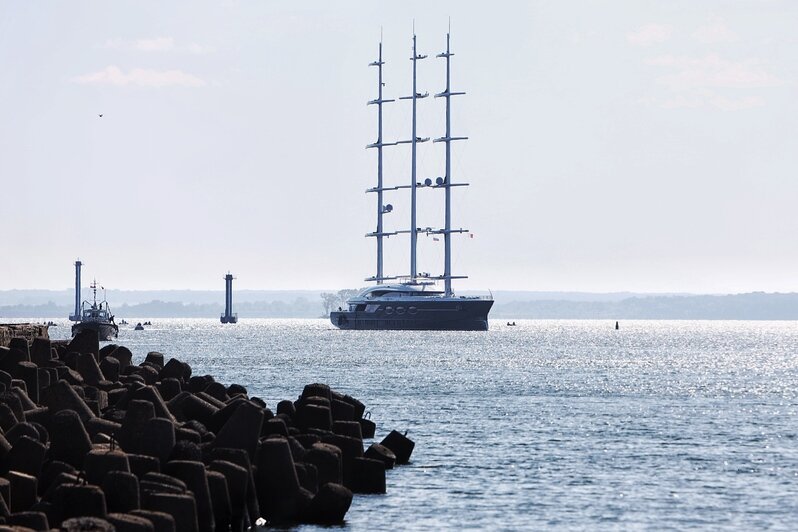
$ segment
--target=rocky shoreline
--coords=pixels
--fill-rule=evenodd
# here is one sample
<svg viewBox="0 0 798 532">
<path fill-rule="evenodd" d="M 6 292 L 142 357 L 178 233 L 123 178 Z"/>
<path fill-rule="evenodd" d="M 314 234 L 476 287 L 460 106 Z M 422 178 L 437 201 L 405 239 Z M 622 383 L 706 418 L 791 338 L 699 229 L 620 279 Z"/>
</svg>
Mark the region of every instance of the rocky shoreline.
<svg viewBox="0 0 798 532">
<path fill-rule="evenodd" d="M 301 523 L 335 524 L 343 522 L 355 493 L 386 493 L 386 470 L 409 461 L 415 443 L 395 430 L 365 450 L 363 440 L 374 437 L 376 424 L 365 417 L 365 404 L 324 384 L 308 384 L 296 401 L 282 400 L 271 410 L 262 399 L 250 396 L 242 385 L 217 383 L 211 375 L 195 376 L 189 364 L 153 351 L 137 365 L 129 349 L 112 343 L 100 348 L 95 332 L 85 331 L 69 342 L 50 341 L 46 336 L 9 338 L 8 347 L 0 347 L 0 530 L 100 530 L 185 532 L 239 531 L 261 524 L 286 525 Z"/>
</svg>

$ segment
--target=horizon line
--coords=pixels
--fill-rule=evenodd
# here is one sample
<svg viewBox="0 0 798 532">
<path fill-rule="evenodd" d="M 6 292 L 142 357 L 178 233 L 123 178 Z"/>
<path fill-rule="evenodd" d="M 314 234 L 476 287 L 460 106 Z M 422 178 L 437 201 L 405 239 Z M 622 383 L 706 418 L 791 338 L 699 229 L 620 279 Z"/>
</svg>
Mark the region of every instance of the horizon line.
<svg viewBox="0 0 798 532">
<path fill-rule="evenodd" d="M 705 295 L 714 296 L 753 294 L 798 294 L 798 289 L 790 290 L 765 290 L 761 289 L 736 291 L 697 292 L 673 290 L 635 290 L 631 289 L 615 290 L 601 290 L 597 291 L 574 289 L 528 289 L 500 288 L 498 289 L 464 289 L 457 292 L 513 292 L 547 294 L 575 294 L 608 295 L 633 294 L 640 295 L 701 296 Z M 225 292 L 225 288 L 112 288 L 104 290 L 113 292 Z M 333 292 L 360 288 L 346 287 L 348 288 L 248 288 L 234 289 L 234 293 L 253 292 Z M 0 292 L 27 291 L 56 292 L 73 292 L 75 287 L 66 287 L 64 288 L 0 288 Z M 91 289 L 88 287 L 82 287 L 82 291 Z"/>
</svg>

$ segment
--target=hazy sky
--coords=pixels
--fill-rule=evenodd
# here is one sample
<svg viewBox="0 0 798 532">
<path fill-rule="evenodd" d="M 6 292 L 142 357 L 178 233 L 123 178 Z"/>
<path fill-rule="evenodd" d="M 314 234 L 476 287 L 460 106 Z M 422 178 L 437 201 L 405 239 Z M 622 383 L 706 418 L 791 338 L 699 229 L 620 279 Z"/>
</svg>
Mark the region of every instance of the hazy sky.
<svg viewBox="0 0 798 532">
<path fill-rule="evenodd" d="M 433 93 L 443 90 L 443 60 L 433 57 L 444 48 L 448 20 L 451 16 L 454 88 L 468 93 L 454 100 L 453 131 L 471 138 L 454 146 L 454 178 L 473 186 L 454 190 L 454 225 L 471 229 L 475 237 L 454 239 L 454 273 L 471 275 L 454 288 L 538 290 L 732 292 L 755 290 L 798 291 L 798 2 L 757 0 L 693 1 L 335 1 L 62 1 L 0 2 L 0 218 L 4 255 L 0 265 L 0 288 L 65 288 L 72 284 L 72 262 L 79 256 L 85 263 L 84 278 L 97 277 L 107 288 L 223 288 L 222 275 L 229 269 L 237 275 L 236 288 L 352 288 L 374 273 L 374 241 L 362 236 L 375 227 L 374 196 L 362 193 L 375 182 L 376 154 L 363 148 L 376 138 L 376 114 L 365 102 L 376 96 L 376 70 L 366 65 L 375 58 L 383 28 L 386 97 L 410 95 L 411 42 L 413 19 L 421 52 L 431 56 L 419 65 L 419 89 Z M 420 102 L 419 135 L 435 137 L 443 135 L 443 101 L 431 98 Z M 402 100 L 386 109 L 385 140 L 408 138 L 410 104 Z M 386 183 L 409 183 L 409 147 L 396 147 L 386 153 Z M 442 224 L 442 191 L 420 191 L 419 226 Z M 394 236 L 386 245 L 386 273 L 407 273 L 408 239 Z M 442 176 L 442 144 L 420 147 L 419 178 Z M 441 272 L 442 242 L 419 238 L 420 271 Z M 406 229 L 408 192 L 391 196 L 395 211 L 385 220 L 389 228 Z"/>
</svg>

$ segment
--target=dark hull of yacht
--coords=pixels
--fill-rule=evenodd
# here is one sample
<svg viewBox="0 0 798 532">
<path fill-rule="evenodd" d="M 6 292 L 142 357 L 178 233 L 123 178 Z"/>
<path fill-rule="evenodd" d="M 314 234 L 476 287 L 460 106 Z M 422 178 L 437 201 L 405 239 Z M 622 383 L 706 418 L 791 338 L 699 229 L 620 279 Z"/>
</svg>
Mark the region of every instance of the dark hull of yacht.
<svg viewBox="0 0 798 532">
<path fill-rule="evenodd" d="M 358 305 L 356 310 L 333 311 L 330 315 L 331 323 L 339 329 L 354 330 L 443 330 L 484 331 L 488 330 L 488 314 L 493 304 L 493 300 L 475 299 L 442 298 L 425 301 L 398 301 L 375 303 L 367 305 Z M 360 307 L 376 307 L 369 310 Z"/>
<path fill-rule="evenodd" d="M 115 323 L 100 321 L 82 321 L 72 325 L 72 335 L 74 336 L 84 330 L 93 330 L 97 331 L 99 340 L 104 341 L 112 340 L 118 336 L 118 327 Z"/>
</svg>

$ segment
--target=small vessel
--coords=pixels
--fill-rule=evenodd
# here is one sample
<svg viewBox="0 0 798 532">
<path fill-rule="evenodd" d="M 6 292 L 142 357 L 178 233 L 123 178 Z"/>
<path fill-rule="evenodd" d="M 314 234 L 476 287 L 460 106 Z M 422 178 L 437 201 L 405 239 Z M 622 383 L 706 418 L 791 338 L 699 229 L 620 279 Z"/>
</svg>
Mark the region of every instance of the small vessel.
<svg viewBox="0 0 798 532">
<path fill-rule="evenodd" d="M 377 149 L 377 185 L 365 192 L 376 193 L 377 221 L 376 231 L 365 235 L 376 239 L 376 274 L 365 280 L 377 283 L 348 300 L 346 309 L 339 309 L 330 313 L 331 324 L 341 329 L 416 330 L 488 330 L 488 314 L 494 302 L 492 297 L 472 297 L 456 296 L 452 288 L 452 280 L 467 277 L 453 275 L 451 268 L 451 234 L 470 232 L 466 229 L 453 229 L 451 223 L 451 192 L 453 187 L 468 186 L 468 183 L 452 183 L 451 142 L 468 138 L 453 136 L 451 130 L 451 96 L 466 94 L 452 91 L 450 84 L 450 38 L 448 33 L 446 51 L 436 56 L 446 60 L 446 90 L 434 96 L 446 99 L 446 134 L 432 142 L 445 145 L 445 175 L 434 179 L 417 180 L 417 144 L 429 141 L 417 134 L 417 101 L 428 96 L 417 91 L 416 62 L 427 57 L 417 53 L 416 36 L 413 34 L 413 68 L 412 95 L 400 98 L 412 101 L 412 139 L 385 143 L 382 136 L 383 104 L 394 101 L 383 97 L 383 75 L 382 44 L 380 42 L 378 60 L 369 64 L 378 68 L 378 97 L 367 104 L 377 106 L 377 140 L 366 147 Z M 411 151 L 411 174 L 409 185 L 383 186 L 383 147 L 410 143 Z M 385 277 L 383 270 L 383 239 L 397 234 L 408 234 L 410 242 L 410 275 Z M 417 222 L 416 195 L 418 189 L 444 191 L 444 229 L 421 228 Z M 444 258 L 443 273 L 437 277 L 417 270 L 417 238 L 421 233 L 437 240 L 440 234 L 444 242 Z M 384 203 L 384 192 L 410 189 L 410 224 L 407 230 L 386 231 L 383 226 L 383 216 L 393 211 L 392 205 Z M 436 281 L 443 281 L 443 290 L 437 288 Z M 386 281 L 398 281 L 398 284 L 382 284 Z"/>
<path fill-rule="evenodd" d="M 119 324 L 122 325 L 126 325 L 129 323 L 124 319 L 122 319 Z"/>
<path fill-rule="evenodd" d="M 141 322 L 137 323 L 135 327 L 134 326 L 134 330 L 138 331 L 143 330 L 144 330 L 144 327 Z"/>
<path fill-rule="evenodd" d="M 90 287 L 93 291 L 93 302 L 83 301 L 81 308 L 80 319 L 72 327 L 72 336 L 84 330 L 93 330 L 97 331 L 99 339 L 103 342 L 118 337 L 118 327 L 114 322 L 114 317 L 111 313 L 108 302 L 104 299 L 98 303 L 97 298 L 97 284 L 95 279 Z"/>
</svg>

